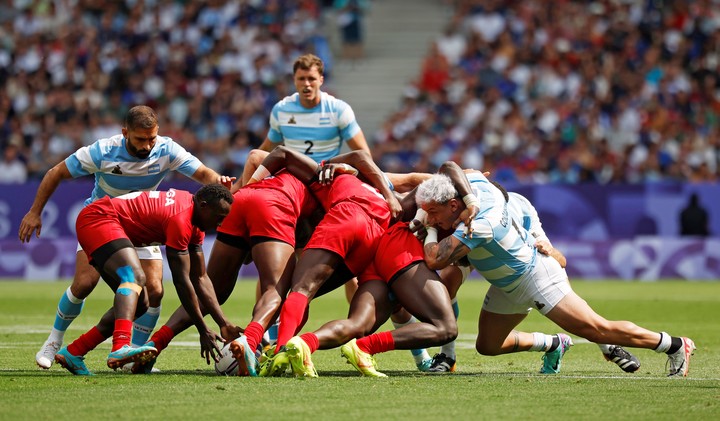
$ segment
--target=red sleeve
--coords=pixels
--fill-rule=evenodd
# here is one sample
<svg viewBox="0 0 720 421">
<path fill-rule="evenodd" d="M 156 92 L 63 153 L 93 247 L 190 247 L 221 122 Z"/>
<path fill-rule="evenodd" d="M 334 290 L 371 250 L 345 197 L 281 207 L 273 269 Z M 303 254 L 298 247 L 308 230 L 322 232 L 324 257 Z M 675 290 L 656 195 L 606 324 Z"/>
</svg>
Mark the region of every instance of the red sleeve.
<svg viewBox="0 0 720 421">
<path fill-rule="evenodd" d="M 193 236 L 193 229 L 186 217 L 183 217 L 183 213 L 172 216 L 168 219 L 166 227 L 166 246 L 182 251 L 187 250 Z"/>
</svg>

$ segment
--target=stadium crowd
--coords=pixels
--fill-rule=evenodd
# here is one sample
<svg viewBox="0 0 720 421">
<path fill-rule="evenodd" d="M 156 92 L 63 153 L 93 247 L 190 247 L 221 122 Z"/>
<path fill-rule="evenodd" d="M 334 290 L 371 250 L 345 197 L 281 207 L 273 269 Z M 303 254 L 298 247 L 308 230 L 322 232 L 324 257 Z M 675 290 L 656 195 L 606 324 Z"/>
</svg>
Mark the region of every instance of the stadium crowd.
<svg viewBox="0 0 720 421">
<path fill-rule="evenodd" d="M 454 16 L 428 52 L 416 83 L 407 88 L 401 106 L 370 139 L 376 161 L 385 171 L 434 171 L 444 160 L 453 159 L 465 167 L 488 169 L 500 181 L 579 183 L 649 182 L 659 180 L 717 181 L 720 142 L 718 138 L 720 15 L 715 1 L 664 2 L 652 0 L 559 1 L 549 8 L 542 1 L 454 0 Z M 0 182 L 21 182 L 28 178 L 40 178 L 53 165 L 79 147 L 115 133 L 125 111 L 132 105 L 143 103 L 157 109 L 163 134 L 175 139 L 215 171 L 238 175 L 251 148 L 260 144 L 266 133 L 270 108 L 279 99 L 293 91 L 289 73 L 293 59 L 305 52 L 314 52 L 325 61 L 327 75 L 332 73 L 332 59 L 327 39 L 322 35 L 323 12 L 338 2 L 313 0 L 221 1 L 129 0 L 109 3 L 90 0 L 18 0 L 0 5 L 0 145 L 2 154 Z"/>
<path fill-rule="evenodd" d="M 333 3 L 308 0 L 227 2 L 220 0 L 181 2 L 170 0 L 106 2 L 89 0 L 18 0 L 0 6 L 0 150 L 10 149 L 0 166 L 11 166 L 14 175 L 10 181 L 22 182 L 27 178 L 41 178 L 49 168 L 83 145 L 116 134 L 127 110 L 133 105 L 146 104 L 157 110 L 163 135 L 172 137 L 214 169 L 224 173 L 240 174 L 252 145 L 259 146 L 267 132 L 268 115 L 274 103 L 293 91 L 291 73 L 293 60 L 305 52 L 313 52 L 324 59 L 329 74 L 332 62 L 327 40 L 319 31 L 323 10 Z M 17 162 L 25 164 L 24 172 Z"/>
<path fill-rule="evenodd" d="M 407 87 L 401 107 L 387 119 L 382 128 L 370 139 L 376 161 L 388 171 L 432 171 L 449 158 L 466 168 L 485 168 L 501 181 L 572 183 L 637 183 L 663 180 L 701 182 L 718 180 L 720 152 L 718 136 L 720 32 L 720 9 L 716 1 L 665 2 L 649 0 L 554 1 L 551 8 L 543 1 L 458 0 L 452 20 L 430 48 L 416 81 Z"/>
</svg>

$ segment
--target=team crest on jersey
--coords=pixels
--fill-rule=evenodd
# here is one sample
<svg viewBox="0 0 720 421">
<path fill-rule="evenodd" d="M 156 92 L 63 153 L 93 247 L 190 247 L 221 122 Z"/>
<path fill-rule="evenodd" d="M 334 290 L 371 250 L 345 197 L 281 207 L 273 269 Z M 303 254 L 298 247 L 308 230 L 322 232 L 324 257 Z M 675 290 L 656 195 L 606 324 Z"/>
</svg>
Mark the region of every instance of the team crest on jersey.
<svg viewBox="0 0 720 421">
<path fill-rule="evenodd" d="M 330 117 L 320 117 L 319 120 L 319 124 L 322 125 L 330 125 L 331 123 Z"/>
<path fill-rule="evenodd" d="M 292 117 L 289 119 L 287 124 L 297 124 L 294 116 L 290 116 Z"/>
<path fill-rule="evenodd" d="M 119 175 L 123 174 L 123 173 L 119 165 L 116 165 L 111 172 L 114 174 L 118 174 Z"/>
<path fill-rule="evenodd" d="M 160 172 L 160 164 L 156 163 L 157 164 L 153 164 L 148 167 L 148 174 L 155 174 Z"/>
</svg>

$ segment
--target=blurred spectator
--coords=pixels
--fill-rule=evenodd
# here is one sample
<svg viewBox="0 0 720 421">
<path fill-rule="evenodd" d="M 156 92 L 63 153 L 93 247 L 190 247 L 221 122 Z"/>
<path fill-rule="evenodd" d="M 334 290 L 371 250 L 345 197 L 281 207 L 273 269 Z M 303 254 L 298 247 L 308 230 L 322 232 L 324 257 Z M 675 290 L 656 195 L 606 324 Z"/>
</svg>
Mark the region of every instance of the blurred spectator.
<svg viewBox="0 0 720 421">
<path fill-rule="evenodd" d="M 0 184 L 23 183 L 27 180 L 27 169 L 25 163 L 19 159 L 19 142 L 12 142 L 6 146 L 3 152 L 3 158 L 0 162 Z"/>
<path fill-rule="evenodd" d="M 547 7 L 546 1 L 455 0 L 455 14 L 430 49 L 417 78 L 406 91 L 411 93 L 376 135 L 373 153 L 378 163 L 389 153 L 394 170 L 435 171 L 438 159 L 417 159 L 411 150 L 451 157 L 464 165 L 478 163 L 507 180 L 526 182 L 592 183 L 638 183 L 664 181 L 714 182 L 720 179 L 720 117 L 720 17 L 716 1 L 663 2 L 638 0 L 558 1 Z M 435 139 L 432 149 L 426 149 L 426 139 Z"/>
<path fill-rule="evenodd" d="M 134 105 L 143 104 L 156 108 L 162 117 L 161 130 L 218 171 L 228 167 L 240 175 L 244 148 L 258 146 L 267 131 L 267 116 L 276 101 L 290 93 L 291 63 L 301 54 L 312 51 L 328 56 L 329 49 L 320 29 L 320 3 L 313 0 L 230 1 L 128 0 L 108 2 L 56 0 L 3 2 L 0 11 L 0 149 L 19 137 L 19 155 L 27 158 L 27 172 L 34 178 L 41 178 L 47 170 L 77 148 L 116 133 L 127 110 Z M 326 63 L 332 63 L 331 57 L 324 57 Z"/>
<path fill-rule="evenodd" d="M 680 213 L 680 234 L 684 236 L 701 236 L 705 237 L 710 235 L 709 228 L 709 220 L 707 210 L 699 203 L 699 199 L 697 193 L 694 193 L 690 196 L 688 204 Z"/>
<path fill-rule="evenodd" d="M 363 15 L 369 7 L 369 0 L 334 0 L 334 8 L 336 9 L 337 23 L 341 32 L 343 54 L 344 58 L 356 61 L 364 57 L 363 43 L 364 39 L 364 20 Z"/>
</svg>

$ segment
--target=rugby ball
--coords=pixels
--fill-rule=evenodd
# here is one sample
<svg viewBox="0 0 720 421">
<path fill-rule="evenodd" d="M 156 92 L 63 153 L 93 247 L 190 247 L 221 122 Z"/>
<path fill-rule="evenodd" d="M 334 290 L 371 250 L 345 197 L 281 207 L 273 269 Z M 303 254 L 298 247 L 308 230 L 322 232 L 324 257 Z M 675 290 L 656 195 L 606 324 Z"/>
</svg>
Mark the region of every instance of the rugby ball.
<svg viewBox="0 0 720 421">
<path fill-rule="evenodd" d="M 236 376 L 238 373 L 238 363 L 230 350 L 230 346 L 231 342 L 228 342 L 221 350 L 219 362 L 215 363 L 215 370 L 218 375 L 232 376 Z"/>
</svg>

